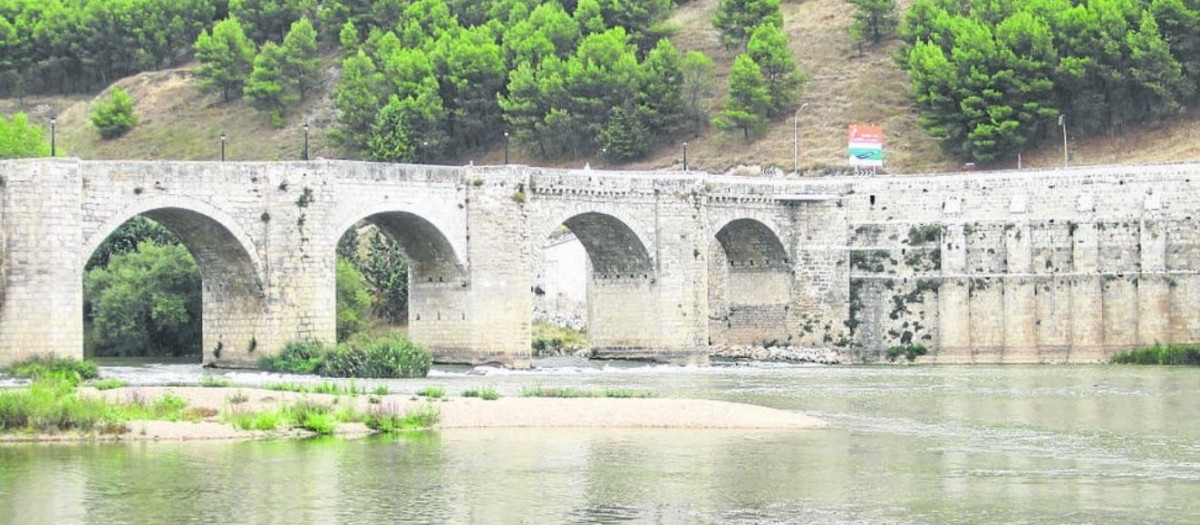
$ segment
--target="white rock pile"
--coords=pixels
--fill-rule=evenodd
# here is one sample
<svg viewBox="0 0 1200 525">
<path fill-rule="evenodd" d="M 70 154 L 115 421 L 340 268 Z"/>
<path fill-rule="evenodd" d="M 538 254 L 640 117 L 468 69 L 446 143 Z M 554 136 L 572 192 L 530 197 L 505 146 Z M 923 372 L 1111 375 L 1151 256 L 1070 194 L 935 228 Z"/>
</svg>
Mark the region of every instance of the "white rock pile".
<svg viewBox="0 0 1200 525">
<path fill-rule="evenodd" d="M 843 358 L 836 350 L 829 348 L 799 347 L 792 346 L 780 347 L 774 347 L 727 345 L 725 346 L 713 346 L 710 356 L 715 358 L 728 359 L 742 359 L 758 361 L 797 362 L 828 364 L 843 364 Z"/>
</svg>

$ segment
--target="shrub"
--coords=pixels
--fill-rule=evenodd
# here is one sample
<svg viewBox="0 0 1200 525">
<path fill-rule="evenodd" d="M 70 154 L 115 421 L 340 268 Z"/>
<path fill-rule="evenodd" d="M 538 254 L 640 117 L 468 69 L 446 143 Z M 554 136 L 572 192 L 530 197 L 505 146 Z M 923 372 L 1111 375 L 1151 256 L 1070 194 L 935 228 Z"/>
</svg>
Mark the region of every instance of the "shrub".
<svg viewBox="0 0 1200 525">
<path fill-rule="evenodd" d="M 923 345 L 917 344 L 915 345 L 911 344 L 902 346 L 895 346 L 888 349 L 887 358 L 890 362 L 895 362 L 897 358 L 903 356 L 909 362 L 913 362 L 916 358 L 927 354 L 927 348 Z"/>
<path fill-rule="evenodd" d="M 428 386 L 416 392 L 417 396 L 427 397 L 431 399 L 436 399 L 445 397 L 445 392 L 444 388 L 436 386 Z"/>
<path fill-rule="evenodd" d="M 1115 364 L 1169 365 L 1183 365 L 1200 366 L 1200 346 L 1174 345 L 1155 345 L 1150 347 L 1137 349 L 1118 353 L 1113 356 L 1111 362 Z"/>
<path fill-rule="evenodd" d="M 318 372 L 328 352 L 326 345 L 319 341 L 309 340 L 289 342 L 277 356 L 265 356 L 259 359 L 259 367 L 268 371 L 301 374 L 314 374 Z"/>
<path fill-rule="evenodd" d="M 127 386 L 127 384 L 123 381 L 115 379 L 107 379 L 103 380 L 98 380 L 91 383 L 89 385 L 98 390 L 108 390 Z"/>
<path fill-rule="evenodd" d="M 339 257 L 336 264 L 336 313 L 337 319 L 336 323 L 337 341 L 344 341 L 366 328 L 368 316 L 371 305 L 371 297 L 367 288 L 366 278 L 353 264 L 343 258 Z"/>
<path fill-rule="evenodd" d="M 538 321 L 533 324 L 531 347 L 535 356 L 559 355 L 577 350 L 585 347 L 587 343 L 585 335 L 581 332 L 564 327 L 557 326 L 543 321 Z"/>
<path fill-rule="evenodd" d="M 435 425 L 440 420 L 440 411 L 436 405 L 426 404 L 418 408 L 406 411 L 401 414 L 395 405 L 390 404 L 386 406 L 374 408 L 364 419 L 364 424 L 369 428 L 384 433 L 392 433 L 401 431 L 427 429 Z"/>
<path fill-rule="evenodd" d="M 206 374 L 202 377 L 201 384 L 202 387 L 213 388 L 223 388 L 231 385 L 231 381 L 227 378 L 210 374 Z"/>
<path fill-rule="evenodd" d="M 96 364 L 90 361 L 80 361 L 72 358 L 48 356 L 34 356 L 21 361 L 17 362 L 2 370 L 6 374 L 19 378 L 34 379 L 54 377 L 69 379 L 75 384 L 85 380 L 95 379 L 99 376 Z"/>
<path fill-rule="evenodd" d="M 485 387 L 479 387 L 467 389 L 462 392 L 462 397 L 475 397 L 487 400 L 495 400 L 501 397 L 498 391 L 494 388 L 490 386 Z"/>
<path fill-rule="evenodd" d="M 137 125 L 138 119 L 133 110 L 133 101 L 125 91 L 119 88 L 114 88 L 107 100 L 98 103 L 92 113 L 91 118 L 92 123 L 99 131 L 102 138 L 109 139 L 121 136 Z"/>
<path fill-rule="evenodd" d="M 291 373 L 314 373 L 329 377 L 378 378 L 404 378 L 425 377 L 432 365 L 431 354 L 399 334 L 386 337 L 374 339 L 359 337 L 330 349 L 319 342 L 291 343 L 277 357 L 265 357 L 259 361 L 260 367 L 268 370 Z M 364 392 L 353 385 L 346 393 L 356 394 Z"/>
<path fill-rule="evenodd" d="M 426 377 L 432 363 L 430 353 L 403 337 L 395 336 L 387 338 L 368 340 L 360 338 L 350 342 L 341 344 L 332 352 L 328 354 L 320 374 L 331 377 L 388 378 L 405 378 Z"/>
<path fill-rule="evenodd" d="M 10 158 L 44 157 L 50 155 L 50 146 L 43 129 L 39 126 L 29 123 L 27 116 L 23 113 L 16 113 L 9 120 L 0 115 L 0 159 Z M 60 146 L 59 154 L 62 155 Z"/>
</svg>

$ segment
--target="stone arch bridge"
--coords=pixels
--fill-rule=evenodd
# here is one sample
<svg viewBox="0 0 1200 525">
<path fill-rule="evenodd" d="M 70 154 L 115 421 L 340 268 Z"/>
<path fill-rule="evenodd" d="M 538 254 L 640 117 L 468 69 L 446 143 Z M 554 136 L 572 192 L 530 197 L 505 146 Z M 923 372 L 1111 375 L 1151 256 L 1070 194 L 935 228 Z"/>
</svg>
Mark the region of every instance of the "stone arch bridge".
<svg viewBox="0 0 1200 525">
<path fill-rule="evenodd" d="M 579 238 L 589 256 L 588 303 L 589 342 L 598 357 L 705 363 L 712 344 L 787 344 L 835 347 L 856 358 L 875 359 L 890 345 L 924 344 L 935 362 L 1099 361 L 1116 349 L 1156 342 L 1200 341 L 1196 186 L 1200 167 L 1192 165 L 916 177 L 834 178 L 792 180 L 721 177 L 692 173 L 573 171 L 522 167 L 439 167 L 335 161 L 256 163 L 88 161 L 51 159 L 1 162 L 0 242 L 3 277 L 0 298 L 0 364 L 36 354 L 83 355 L 83 267 L 92 253 L 121 223 L 141 214 L 177 232 L 197 261 L 203 282 L 203 360 L 217 366 L 250 366 L 294 339 L 335 339 L 335 245 L 346 229 L 367 220 L 399 242 L 410 261 L 410 333 L 441 361 L 529 366 L 531 297 L 544 277 L 543 247 L 554 232 L 565 226 Z"/>
</svg>

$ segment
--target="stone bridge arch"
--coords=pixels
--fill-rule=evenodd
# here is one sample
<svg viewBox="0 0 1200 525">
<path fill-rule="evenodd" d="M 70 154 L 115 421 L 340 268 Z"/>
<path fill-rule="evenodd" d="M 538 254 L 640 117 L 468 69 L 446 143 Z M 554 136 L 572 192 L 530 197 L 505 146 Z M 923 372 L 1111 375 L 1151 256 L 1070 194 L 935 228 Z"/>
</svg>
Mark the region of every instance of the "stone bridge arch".
<svg viewBox="0 0 1200 525">
<path fill-rule="evenodd" d="M 584 274 L 587 301 L 586 320 L 589 347 L 595 355 L 616 357 L 634 355 L 648 351 L 658 346 L 657 289 L 658 277 L 653 247 L 638 230 L 637 222 L 629 216 L 613 210 L 587 209 L 574 209 L 555 215 L 541 228 L 535 240 L 536 260 L 544 260 L 546 244 L 554 232 L 564 227 L 576 237 L 586 253 L 587 270 Z M 534 292 L 538 293 L 549 269 L 542 266 L 535 274 Z"/>
<path fill-rule="evenodd" d="M 392 204 L 375 206 L 342 214 L 328 233 L 325 243 L 327 253 L 333 254 L 340 238 L 348 230 L 363 222 L 371 224 L 398 244 L 409 265 L 408 328 L 411 339 L 428 347 L 440 362 L 475 362 L 471 354 L 473 330 L 470 321 L 470 276 L 464 257 L 465 234 L 455 235 L 448 224 L 438 224 L 436 216 L 428 210 L 423 211 L 410 206 Z"/>
<path fill-rule="evenodd" d="M 178 196 L 163 196 L 155 198 L 140 199 L 136 204 L 122 208 L 101 221 L 84 224 L 85 238 L 75 263 L 76 273 L 82 279 L 87 261 L 104 240 L 126 222 L 137 216 L 143 216 L 158 222 L 178 236 L 195 260 L 201 277 L 202 295 L 202 358 L 205 363 L 219 362 L 223 365 L 250 366 L 255 362 L 254 352 L 265 337 L 266 327 L 260 326 L 266 310 L 263 267 L 255 244 L 234 219 L 223 211 L 202 201 Z"/>
<path fill-rule="evenodd" d="M 789 342 L 788 320 L 794 277 L 793 263 L 788 247 L 782 240 L 778 228 L 769 224 L 770 220 L 760 217 L 740 216 L 719 222 L 712 233 L 709 254 L 709 338 L 713 345 L 744 345 L 785 344 Z"/>
</svg>

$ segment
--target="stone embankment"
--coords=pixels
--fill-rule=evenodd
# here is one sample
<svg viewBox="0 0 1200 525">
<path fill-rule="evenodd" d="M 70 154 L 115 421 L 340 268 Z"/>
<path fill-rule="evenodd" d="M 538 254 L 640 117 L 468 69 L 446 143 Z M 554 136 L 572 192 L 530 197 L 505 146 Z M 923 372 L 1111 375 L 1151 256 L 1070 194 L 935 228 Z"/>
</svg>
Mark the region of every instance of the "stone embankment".
<svg viewBox="0 0 1200 525">
<path fill-rule="evenodd" d="M 788 346 L 783 347 L 740 346 L 713 346 L 710 357 L 721 359 L 746 360 L 770 362 L 784 362 L 830 364 L 843 364 L 845 361 L 842 355 L 830 348 L 803 347 Z"/>
</svg>

